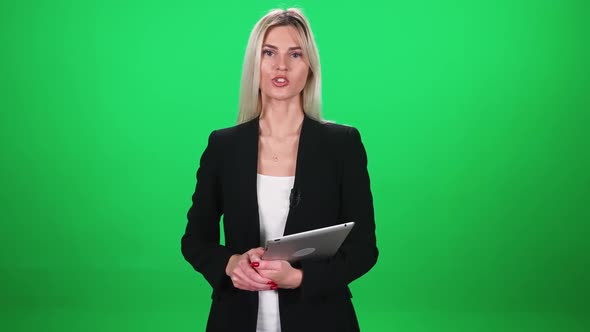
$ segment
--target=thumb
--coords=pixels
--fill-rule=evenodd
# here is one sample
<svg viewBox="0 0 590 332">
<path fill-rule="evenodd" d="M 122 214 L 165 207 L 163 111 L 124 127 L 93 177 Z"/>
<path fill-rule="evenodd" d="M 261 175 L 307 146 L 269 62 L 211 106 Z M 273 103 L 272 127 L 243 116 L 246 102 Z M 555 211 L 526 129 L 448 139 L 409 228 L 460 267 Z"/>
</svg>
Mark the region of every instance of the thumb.
<svg viewBox="0 0 590 332">
<path fill-rule="evenodd" d="M 261 261 L 261 257 L 264 253 L 264 248 L 258 247 L 260 248 L 255 248 L 249 251 L 249 257 L 251 262 L 259 262 Z"/>
</svg>

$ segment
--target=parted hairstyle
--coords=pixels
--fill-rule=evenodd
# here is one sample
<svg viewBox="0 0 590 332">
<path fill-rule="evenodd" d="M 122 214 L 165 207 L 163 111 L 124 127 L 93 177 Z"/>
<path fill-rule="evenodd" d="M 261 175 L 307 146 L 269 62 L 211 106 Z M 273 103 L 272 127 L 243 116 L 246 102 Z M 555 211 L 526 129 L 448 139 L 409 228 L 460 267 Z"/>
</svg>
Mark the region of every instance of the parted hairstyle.
<svg viewBox="0 0 590 332">
<path fill-rule="evenodd" d="M 317 120 L 321 120 L 321 70 L 318 50 L 308 21 L 301 10 L 296 8 L 290 8 L 286 10 L 278 9 L 271 10 L 256 23 L 250 35 L 244 58 L 241 82 L 238 120 L 238 124 L 246 122 L 257 117 L 261 112 L 260 75 L 262 44 L 268 30 L 278 26 L 292 26 L 297 30 L 304 55 L 304 60 L 310 68 L 307 81 L 301 95 L 303 111 L 310 117 Z"/>
</svg>

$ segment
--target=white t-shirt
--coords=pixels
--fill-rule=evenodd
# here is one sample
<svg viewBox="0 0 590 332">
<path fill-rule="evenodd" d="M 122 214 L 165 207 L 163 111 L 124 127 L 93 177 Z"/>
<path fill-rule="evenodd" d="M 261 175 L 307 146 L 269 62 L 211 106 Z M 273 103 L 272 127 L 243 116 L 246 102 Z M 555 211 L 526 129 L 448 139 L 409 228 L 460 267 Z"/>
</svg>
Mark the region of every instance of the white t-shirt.
<svg viewBox="0 0 590 332">
<path fill-rule="evenodd" d="M 289 197 L 294 181 L 294 176 L 271 176 L 258 174 L 257 179 L 257 191 L 260 225 L 260 233 L 261 245 L 262 247 L 267 239 L 283 236 L 286 221 L 289 210 Z M 257 332 L 281 332 L 278 296 L 278 291 L 274 290 L 268 290 L 266 291 L 259 291 L 259 303 L 257 323 Z"/>
</svg>

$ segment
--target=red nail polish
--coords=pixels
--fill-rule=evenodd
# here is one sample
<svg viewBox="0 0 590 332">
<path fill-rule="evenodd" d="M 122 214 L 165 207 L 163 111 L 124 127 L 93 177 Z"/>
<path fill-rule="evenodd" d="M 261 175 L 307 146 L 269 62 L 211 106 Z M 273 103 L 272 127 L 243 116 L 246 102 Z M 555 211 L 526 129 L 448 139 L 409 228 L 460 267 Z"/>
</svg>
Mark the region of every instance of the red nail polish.
<svg viewBox="0 0 590 332">
<path fill-rule="evenodd" d="M 259 267 L 259 262 L 253 262 L 249 265 L 251 265 L 251 267 Z"/>
<path fill-rule="evenodd" d="M 269 285 L 276 285 L 276 283 L 272 281 L 270 281 L 266 283 Z"/>
<path fill-rule="evenodd" d="M 278 288 L 278 286 L 274 285 L 275 286 L 271 286 L 271 290 L 277 290 Z"/>
</svg>

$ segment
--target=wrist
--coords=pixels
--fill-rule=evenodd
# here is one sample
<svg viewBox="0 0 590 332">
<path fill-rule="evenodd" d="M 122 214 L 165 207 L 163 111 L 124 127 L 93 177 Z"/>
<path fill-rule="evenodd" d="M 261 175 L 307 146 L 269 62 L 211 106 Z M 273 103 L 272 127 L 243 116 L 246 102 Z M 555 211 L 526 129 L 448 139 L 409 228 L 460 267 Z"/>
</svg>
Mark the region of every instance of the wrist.
<svg viewBox="0 0 590 332">
<path fill-rule="evenodd" d="M 291 274 L 290 279 L 289 288 L 294 289 L 300 287 L 301 283 L 302 283 L 303 271 L 300 269 L 294 268 L 292 273 Z"/>
</svg>

